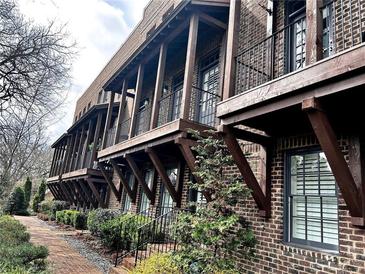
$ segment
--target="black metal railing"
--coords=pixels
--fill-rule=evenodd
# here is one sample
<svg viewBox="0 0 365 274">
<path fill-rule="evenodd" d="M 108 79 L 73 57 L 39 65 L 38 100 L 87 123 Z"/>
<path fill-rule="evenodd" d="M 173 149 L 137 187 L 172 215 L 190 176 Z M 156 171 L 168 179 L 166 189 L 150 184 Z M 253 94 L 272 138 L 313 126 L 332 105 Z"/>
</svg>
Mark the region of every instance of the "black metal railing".
<svg viewBox="0 0 365 274">
<path fill-rule="evenodd" d="M 306 21 L 305 16 L 295 21 L 250 47 L 242 50 L 236 57 L 236 94 L 242 93 L 267 82 L 280 77 L 292 71 L 304 68 L 306 61 Z M 349 1 L 335 0 L 325 5 L 322 9 L 323 25 L 321 51 L 318 55 L 317 59 L 322 59 L 355 46 L 365 41 L 365 19 L 363 15 L 365 11 L 364 5 L 358 0 Z"/>
<path fill-rule="evenodd" d="M 135 121 L 134 136 L 140 135 L 141 134 L 149 130 L 150 129 L 151 113 L 152 108 L 151 106 L 147 106 L 145 107 L 134 114 L 135 116 Z"/>
<path fill-rule="evenodd" d="M 114 125 L 114 126 L 110 128 L 107 130 L 106 139 L 106 147 L 110 147 L 110 146 L 114 145 L 114 140 L 116 132 L 116 125 Z"/>
<path fill-rule="evenodd" d="M 122 142 L 128 139 L 129 137 L 129 132 L 130 128 L 131 118 L 130 118 L 121 122 L 119 131 L 119 135 L 117 137 L 117 143 Z"/>
<path fill-rule="evenodd" d="M 175 120 L 179 118 L 180 114 L 181 101 L 182 95 L 182 90 L 180 89 L 178 90 L 170 93 L 162 97 L 161 98 L 158 102 L 158 117 L 157 126 L 160 126 L 167 123 Z"/>
<path fill-rule="evenodd" d="M 214 127 L 217 121 L 216 114 L 216 110 L 217 104 L 220 100 L 220 96 L 218 93 L 218 82 L 209 90 L 205 90 L 201 88 L 194 86 L 192 88 L 192 94 L 190 106 L 190 111 L 189 116 L 191 120 L 205 125 Z"/>
<path fill-rule="evenodd" d="M 117 246 L 117 251 L 114 262 L 116 266 L 123 261 L 124 258 L 134 256 L 136 264 L 138 258 L 139 259 L 144 258 L 154 250 L 155 251 L 166 250 L 167 247 L 171 247 L 173 237 L 172 230 L 172 225 L 176 220 L 172 214 L 172 212 L 176 212 L 176 210 L 172 208 L 154 207 L 156 208 L 150 207 L 144 211 L 125 219 L 120 225 L 119 232 L 120 237 Z M 156 244 L 156 249 L 151 248 L 150 244 Z M 163 246 L 157 246 L 158 244 Z"/>
</svg>

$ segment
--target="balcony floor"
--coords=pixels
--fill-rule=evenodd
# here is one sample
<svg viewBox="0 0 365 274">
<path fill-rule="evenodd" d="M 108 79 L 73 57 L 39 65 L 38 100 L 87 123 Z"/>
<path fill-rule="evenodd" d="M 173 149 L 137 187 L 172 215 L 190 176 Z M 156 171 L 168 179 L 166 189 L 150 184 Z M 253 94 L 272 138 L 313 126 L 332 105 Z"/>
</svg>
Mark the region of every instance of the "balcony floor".
<svg viewBox="0 0 365 274">
<path fill-rule="evenodd" d="M 179 137 L 185 137 L 189 129 L 192 129 L 202 131 L 212 129 L 211 127 L 200 124 L 187 120 L 178 119 L 146 132 L 125 141 L 102 150 L 98 152 L 98 161 L 104 161 L 113 158 L 123 156 L 130 153 L 135 152 L 141 151 L 147 148 L 162 144 L 171 142 Z"/>
<path fill-rule="evenodd" d="M 217 117 L 221 118 L 222 123 L 228 125 L 236 125 L 250 119 L 274 112 L 278 110 L 300 105 L 304 99 L 312 97 L 321 97 L 357 87 L 365 84 L 365 45 L 362 44 L 358 46 L 342 52 L 297 71 L 291 73 L 240 94 L 234 96 L 218 104 L 217 109 Z"/>
</svg>

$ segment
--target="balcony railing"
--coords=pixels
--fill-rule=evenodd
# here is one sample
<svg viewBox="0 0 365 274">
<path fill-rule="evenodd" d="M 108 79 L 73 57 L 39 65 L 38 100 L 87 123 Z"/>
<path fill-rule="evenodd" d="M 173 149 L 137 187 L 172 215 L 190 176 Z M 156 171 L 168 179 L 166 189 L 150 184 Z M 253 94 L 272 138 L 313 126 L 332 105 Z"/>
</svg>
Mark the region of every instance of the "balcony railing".
<svg viewBox="0 0 365 274">
<path fill-rule="evenodd" d="M 147 106 L 140 110 L 136 113 L 134 114 L 135 116 L 135 125 L 134 136 L 136 136 L 148 131 L 150 128 L 151 114 L 152 108 L 151 106 Z"/>
<path fill-rule="evenodd" d="M 175 120 L 179 118 L 180 114 L 181 102 L 182 94 L 182 90 L 179 90 L 172 92 L 167 95 L 162 97 L 158 102 L 158 121 L 157 125 L 159 126 Z"/>
<path fill-rule="evenodd" d="M 110 146 L 114 145 L 114 140 L 116 132 L 116 126 L 114 126 L 112 127 L 107 130 L 106 139 L 106 147 L 110 147 Z"/>
<path fill-rule="evenodd" d="M 131 120 L 131 118 L 127 119 L 122 122 L 121 121 L 120 127 L 119 136 L 117 136 L 117 142 L 122 142 L 128 139 L 129 137 L 129 132 Z"/>
<path fill-rule="evenodd" d="M 236 94 L 240 94 L 260 85 L 284 75 L 292 71 L 301 69 L 305 67 L 306 57 L 306 25 L 305 18 L 302 18 L 286 26 L 260 42 L 240 52 L 236 57 Z M 322 21 L 323 25 L 322 34 L 322 52 L 319 53 L 318 59 L 322 59 L 355 46 L 365 41 L 365 22 L 363 14 L 365 11 L 364 5 L 358 0 L 348 1 L 335 0 L 325 5 L 322 9 Z"/>
</svg>

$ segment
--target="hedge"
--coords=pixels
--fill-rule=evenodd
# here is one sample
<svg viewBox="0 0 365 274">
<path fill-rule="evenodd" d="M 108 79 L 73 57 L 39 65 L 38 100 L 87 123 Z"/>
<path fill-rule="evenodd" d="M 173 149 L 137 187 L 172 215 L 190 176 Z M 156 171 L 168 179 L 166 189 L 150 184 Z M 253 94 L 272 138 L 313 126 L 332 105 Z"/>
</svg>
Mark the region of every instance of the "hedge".
<svg viewBox="0 0 365 274">
<path fill-rule="evenodd" d="M 97 209 L 89 212 L 87 222 L 87 226 L 92 235 L 95 235 L 100 236 L 101 230 L 101 225 L 107 221 L 111 220 L 119 216 L 120 215 L 120 211 L 116 210 L 106 209 Z"/>
<path fill-rule="evenodd" d="M 87 215 L 84 213 L 80 212 L 76 210 L 63 210 L 61 211 L 57 211 L 56 214 L 56 222 L 61 223 L 66 225 L 70 225 L 77 229 L 86 229 L 87 227 Z"/>
</svg>

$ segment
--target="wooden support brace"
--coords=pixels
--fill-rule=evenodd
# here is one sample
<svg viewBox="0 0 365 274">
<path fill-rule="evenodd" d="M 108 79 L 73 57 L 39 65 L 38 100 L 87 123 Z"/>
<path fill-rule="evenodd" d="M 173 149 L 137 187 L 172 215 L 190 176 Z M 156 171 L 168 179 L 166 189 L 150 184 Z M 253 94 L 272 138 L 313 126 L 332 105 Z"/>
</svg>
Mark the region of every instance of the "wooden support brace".
<svg viewBox="0 0 365 274">
<path fill-rule="evenodd" d="M 135 162 L 130 155 L 126 155 L 125 158 L 131 169 L 134 175 L 138 182 L 141 186 L 148 199 L 153 203 L 154 199 L 154 196 L 152 192 L 146 183 L 142 174 L 142 173 Z"/>
<path fill-rule="evenodd" d="M 71 181 L 67 181 L 69 182 L 64 182 L 66 188 L 68 188 L 68 189 L 75 201 L 75 205 L 77 205 L 82 202 L 81 201 L 78 196 L 74 188 L 73 182 Z"/>
<path fill-rule="evenodd" d="M 86 180 L 92 192 L 97 200 L 99 204 L 102 208 L 105 208 L 106 206 L 97 189 L 95 186 L 93 181 L 91 180 L 93 179 L 87 178 Z"/>
<path fill-rule="evenodd" d="M 59 183 L 56 183 L 52 184 L 52 185 L 54 189 L 55 189 L 58 194 L 58 196 L 60 197 L 60 201 L 61 200 L 67 201 L 67 198 L 59 187 L 58 184 Z"/>
<path fill-rule="evenodd" d="M 74 182 L 75 189 L 76 187 L 77 192 L 82 200 L 82 201 L 84 205 L 89 202 L 87 198 L 81 188 L 79 184 L 79 182 L 80 181 L 76 180 Z"/>
<path fill-rule="evenodd" d="M 99 207 L 98 206 L 97 202 L 96 204 L 89 190 L 86 185 L 85 185 L 83 181 L 82 182 L 80 179 L 79 184 L 81 187 L 87 198 L 94 207 L 95 208 Z"/>
<path fill-rule="evenodd" d="M 266 147 L 271 146 L 272 142 L 271 137 L 267 136 L 242 129 L 238 128 L 232 127 L 230 129 L 236 138 L 247 141 L 262 145 L 262 146 Z M 227 125 L 220 125 L 217 127 L 217 131 L 223 134 L 224 134 L 225 128 L 227 128 Z"/>
<path fill-rule="evenodd" d="M 110 162 L 113 167 L 114 170 L 117 174 L 120 180 L 121 184 L 124 188 L 127 194 L 133 202 L 135 199 L 135 194 L 130 187 L 121 170 L 117 164 L 112 158 L 110 161 Z M 121 196 L 121 188 L 119 188 L 119 192 Z"/>
<path fill-rule="evenodd" d="M 121 194 L 117 189 L 109 175 L 105 169 L 104 163 L 98 162 L 98 166 L 103 176 L 107 182 L 110 188 L 114 194 L 117 199 L 117 201 L 120 201 L 121 199 Z"/>
<path fill-rule="evenodd" d="M 62 190 L 62 191 L 67 199 L 71 204 L 75 204 L 76 206 L 75 201 L 68 189 L 65 187 L 64 182 L 60 182 L 59 185 Z"/>
<path fill-rule="evenodd" d="M 47 186 L 50 191 L 54 197 L 54 198 L 58 200 L 58 196 L 54 189 L 53 190 L 53 186 L 51 184 L 47 184 Z"/>
<path fill-rule="evenodd" d="M 193 153 L 189 144 L 190 143 L 189 140 L 182 138 L 177 138 L 175 141 L 176 144 L 178 144 L 178 146 L 191 172 L 196 180 L 196 181 L 201 182 L 202 182 L 200 177 L 199 177 L 194 174 L 195 170 L 195 157 Z M 207 201 L 208 202 L 210 202 L 212 199 L 210 195 L 210 194 L 205 191 L 203 191 L 203 194 Z"/>
<path fill-rule="evenodd" d="M 227 24 L 205 13 L 198 13 L 199 15 L 199 19 L 203 22 L 213 27 L 223 29 L 221 30 L 226 30 L 227 28 Z"/>
<path fill-rule="evenodd" d="M 322 109 L 319 102 L 316 98 L 310 98 L 303 101 L 302 106 L 302 110 L 306 112 L 315 134 L 331 168 L 333 174 L 336 180 L 336 182 L 348 207 L 352 220 L 352 224 L 360 226 L 364 226 L 365 222 L 361 206 L 362 202 L 360 193 L 362 192 L 357 187 L 351 172 L 339 145 L 334 131 L 325 112 Z"/>
<path fill-rule="evenodd" d="M 159 158 L 155 152 L 152 148 L 148 148 L 147 147 L 146 152 L 151 160 L 161 179 L 164 185 L 168 191 L 172 198 L 174 202 L 179 203 L 178 198 L 178 194 L 170 179 L 167 174 L 165 169 L 162 163 Z"/>
<path fill-rule="evenodd" d="M 223 137 L 228 149 L 232 156 L 246 184 L 252 191 L 252 195 L 260 211 L 260 216 L 265 217 L 270 217 L 271 211 L 271 199 L 270 195 L 266 196 L 255 176 L 235 136 L 230 127 L 226 126 L 221 128 Z M 269 186 L 265 186 L 267 187 L 266 193 L 269 193 Z M 268 180 L 266 183 L 268 184 Z"/>
</svg>

